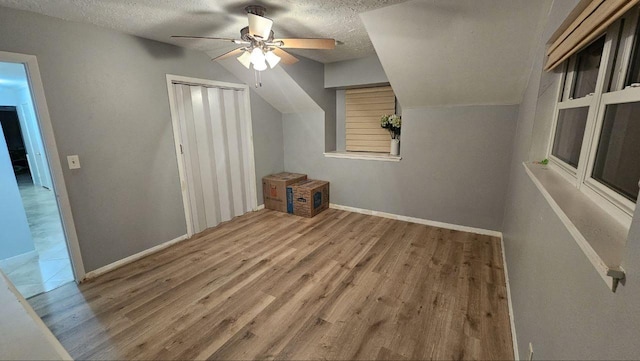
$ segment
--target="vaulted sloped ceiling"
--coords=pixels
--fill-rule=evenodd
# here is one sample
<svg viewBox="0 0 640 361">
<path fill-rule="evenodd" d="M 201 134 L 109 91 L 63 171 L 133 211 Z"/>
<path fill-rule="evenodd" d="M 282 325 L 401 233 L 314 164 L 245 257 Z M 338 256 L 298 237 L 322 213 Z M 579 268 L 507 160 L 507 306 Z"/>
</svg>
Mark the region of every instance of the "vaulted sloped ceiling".
<svg viewBox="0 0 640 361">
<path fill-rule="evenodd" d="M 322 111 L 321 107 L 312 99 L 309 95 L 286 71 L 282 65 L 261 73 L 261 82 L 265 85 L 262 87 L 255 87 L 256 79 L 253 71 L 250 71 L 233 58 L 229 58 L 219 62 L 223 67 L 248 85 L 259 95 L 275 108 L 282 113 L 298 113 Z"/>
<path fill-rule="evenodd" d="M 416 0 L 362 13 L 361 17 L 380 60 L 401 105 L 408 108 L 462 105 L 493 104 L 519 104 L 525 90 L 535 55 L 537 43 L 540 39 L 545 19 L 551 4 L 550 0 Z"/>
</svg>

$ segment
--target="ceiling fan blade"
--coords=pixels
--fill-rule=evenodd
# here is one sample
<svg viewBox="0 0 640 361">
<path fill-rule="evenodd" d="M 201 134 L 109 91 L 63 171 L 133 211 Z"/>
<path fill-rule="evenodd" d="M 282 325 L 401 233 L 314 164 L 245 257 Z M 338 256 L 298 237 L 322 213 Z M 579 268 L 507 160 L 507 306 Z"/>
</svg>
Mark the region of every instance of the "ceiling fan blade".
<svg viewBox="0 0 640 361">
<path fill-rule="evenodd" d="M 289 53 L 283 50 L 278 48 L 274 48 L 273 50 L 274 54 L 280 57 L 283 64 L 291 65 L 299 61 L 299 59 L 298 59 Z"/>
<path fill-rule="evenodd" d="M 248 13 L 249 27 L 249 32 L 251 36 L 259 37 L 264 40 L 269 39 L 273 22 L 272 20 L 255 14 Z"/>
<path fill-rule="evenodd" d="M 212 61 L 217 61 L 221 60 L 238 55 L 239 55 L 244 51 L 243 48 L 239 48 L 232 50 L 225 53 L 217 57 L 212 59 Z"/>
<path fill-rule="evenodd" d="M 335 39 L 321 38 L 287 38 L 285 39 L 277 39 L 272 42 L 276 43 L 281 42 L 284 44 L 280 48 L 305 49 L 335 49 Z"/>
</svg>

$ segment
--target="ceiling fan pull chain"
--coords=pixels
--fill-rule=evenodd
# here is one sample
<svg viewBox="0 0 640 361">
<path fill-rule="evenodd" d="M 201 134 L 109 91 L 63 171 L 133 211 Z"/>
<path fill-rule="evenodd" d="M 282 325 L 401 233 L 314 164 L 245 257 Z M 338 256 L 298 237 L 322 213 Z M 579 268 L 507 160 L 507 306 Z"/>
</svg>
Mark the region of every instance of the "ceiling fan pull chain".
<svg viewBox="0 0 640 361">
<path fill-rule="evenodd" d="M 256 88 L 261 87 L 262 87 L 261 76 L 260 72 L 259 71 L 254 69 L 254 73 L 255 85 Z"/>
</svg>

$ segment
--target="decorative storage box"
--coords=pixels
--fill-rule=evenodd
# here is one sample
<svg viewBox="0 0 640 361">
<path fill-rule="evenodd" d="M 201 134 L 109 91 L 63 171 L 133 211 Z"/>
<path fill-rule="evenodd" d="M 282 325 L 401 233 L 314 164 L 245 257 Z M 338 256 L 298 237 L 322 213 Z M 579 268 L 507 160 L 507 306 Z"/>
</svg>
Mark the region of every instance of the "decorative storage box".
<svg viewBox="0 0 640 361">
<path fill-rule="evenodd" d="M 318 180 L 311 180 L 309 179 L 287 186 L 287 212 L 292 213 L 296 215 L 310 218 L 323 211 L 329 208 L 329 182 Z"/>
<path fill-rule="evenodd" d="M 262 183 L 263 185 L 263 197 L 265 208 L 283 212 L 287 212 L 286 196 L 287 186 L 307 179 L 307 175 L 294 173 L 284 172 L 263 177 Z"/>
</svg>

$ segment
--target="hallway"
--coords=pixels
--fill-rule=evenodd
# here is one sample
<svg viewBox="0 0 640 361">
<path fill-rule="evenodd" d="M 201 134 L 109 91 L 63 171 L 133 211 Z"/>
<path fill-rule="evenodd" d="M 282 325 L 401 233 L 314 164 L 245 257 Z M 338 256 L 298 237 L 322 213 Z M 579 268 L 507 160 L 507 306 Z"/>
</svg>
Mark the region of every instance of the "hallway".
<svg viewBox="0 0 640 361">
<path fill-rule="evenodd" d="M 27 298 L 52 290 L 74 280 L 63 230 L 53 191 L 34 185 L 29 174 L 22 174 L 17 177 L 20 192 L 27 216 L 29 226 L 34 242 L 37 254 L 30 258 L 14 264 L 9 264 L 5 261 L 0 261 L 0 266 L 23 296 Z"/>
</svg>

